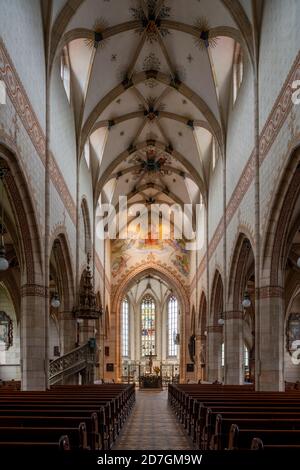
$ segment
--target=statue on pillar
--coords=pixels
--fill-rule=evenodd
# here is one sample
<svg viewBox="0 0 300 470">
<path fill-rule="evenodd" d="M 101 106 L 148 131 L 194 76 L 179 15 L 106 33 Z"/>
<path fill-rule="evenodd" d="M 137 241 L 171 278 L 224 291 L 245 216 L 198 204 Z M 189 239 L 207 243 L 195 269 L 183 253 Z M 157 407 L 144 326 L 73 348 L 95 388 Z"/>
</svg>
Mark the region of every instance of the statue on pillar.
<svg viewBox="0 0 300 470">
<path fill-rule="evenodd" d="M 150 351 L 149 358 L 149 362 L 150 374 L 152 374 L 153 361 L 152 358 L 152 351 Z"/>
</svg>

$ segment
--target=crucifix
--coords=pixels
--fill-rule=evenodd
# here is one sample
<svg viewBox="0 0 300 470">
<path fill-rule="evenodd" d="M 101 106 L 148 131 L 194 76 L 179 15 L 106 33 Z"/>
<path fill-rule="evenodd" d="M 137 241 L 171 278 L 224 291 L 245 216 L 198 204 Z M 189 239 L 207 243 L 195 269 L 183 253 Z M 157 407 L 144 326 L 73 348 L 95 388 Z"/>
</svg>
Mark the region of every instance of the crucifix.
<svg viewBox="0 0 300 470">
<path fill-rule="evenodd" d="M 153 362 L 153 357 L 157 357 L 156 356 L 155 354 L 154 356 L 151 349 L 148 355 L 145 355 L 145 357 L 149 359 L 149 361 L 148 365 L 150 370 L 150 374 L 152 374 Z"/>
</svg>

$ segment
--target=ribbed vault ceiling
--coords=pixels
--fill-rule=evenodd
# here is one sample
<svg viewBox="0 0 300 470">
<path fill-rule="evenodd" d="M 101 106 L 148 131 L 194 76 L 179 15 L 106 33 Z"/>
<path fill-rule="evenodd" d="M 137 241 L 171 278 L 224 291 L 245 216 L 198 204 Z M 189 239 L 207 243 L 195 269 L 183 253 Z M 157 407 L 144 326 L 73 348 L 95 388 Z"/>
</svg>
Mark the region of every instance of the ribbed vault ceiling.
<svg viewBox="0 0 300 470">
<path fill-rule="evenodd" d="M 232 90 L 232 71 L 235 48 L 240 43 L 246 55 L 251 53 L 249 42 L 250 22 L 239 1 L 205 0 L 76 0 L 70 1 L 55 0 L 52 21 L 52 47 L 50 56 L 58 55 L 66 46 L 70 62 L 72 93 L 71 99 L 76 125 L 79 159 L 87 142 L 90 148 L 91 164 L 96 197 L 117 204 L 119 195 L 128 195 L 131 202 L 198 203 L 201 192 L 205 202 L 212 169 L 212 155 L 222 157 Z"/>
</svg>

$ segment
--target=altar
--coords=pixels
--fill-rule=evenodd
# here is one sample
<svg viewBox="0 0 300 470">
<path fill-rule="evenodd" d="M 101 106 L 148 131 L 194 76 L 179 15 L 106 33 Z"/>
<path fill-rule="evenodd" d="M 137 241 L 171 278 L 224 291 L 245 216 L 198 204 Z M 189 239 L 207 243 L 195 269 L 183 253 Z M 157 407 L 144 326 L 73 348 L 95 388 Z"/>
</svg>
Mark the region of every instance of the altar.
<svg viewBox="0 0 300 470">
<path fill-rule="evenodd" d="M 152 354 L 151 350 L 150 353 L 151 354 L 144 356 L 149 359 L 148 366 L 147 368 L 147 365 L 143 374 L 139 374 L 139 385 L 141 389 L 152 388 L 150 389 L 157 388 L 162 388 L 162 379 L 161 374 L 159 374 L 161 370 L 158 366 L 154 367 L 153 366 L 153 360 L 156 356 Z M 152 372 L 154 371 L 155 373 Z"/>
<path fill-rule="evenodd" d="M 140 376 L 139 383 L 141 389 L 151 388 L 162 388 L 162 381 L 161 376 L 155 375 L 149 375 Z"/>
</svg>

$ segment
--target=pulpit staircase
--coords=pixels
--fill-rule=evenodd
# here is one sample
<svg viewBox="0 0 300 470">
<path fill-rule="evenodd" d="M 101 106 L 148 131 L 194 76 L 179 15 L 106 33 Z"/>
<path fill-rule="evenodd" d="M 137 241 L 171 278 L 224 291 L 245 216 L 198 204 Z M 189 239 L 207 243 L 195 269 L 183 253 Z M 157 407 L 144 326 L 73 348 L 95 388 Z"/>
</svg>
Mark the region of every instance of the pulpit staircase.
<svg viewBox="0 0 300 470">
<path fill-rule="evenodd" d="M 81 346 L 50 362 L 49 371 L 49 384 L 52 385 L 60 383 L 61 384 L 65 383 L 66 379 L 71 377 L 79 373 L 82 375 L 82 383 L 88 384 L 94 382 L 95 351 L 95 344 L 89 340 L 87 343 Z"/>
</svg>

